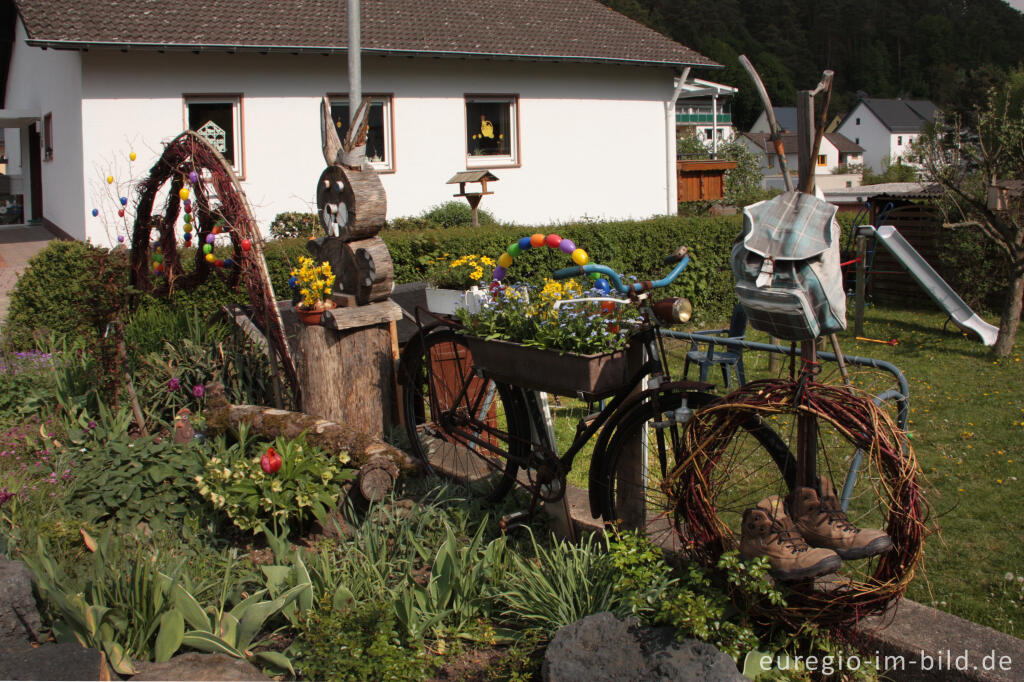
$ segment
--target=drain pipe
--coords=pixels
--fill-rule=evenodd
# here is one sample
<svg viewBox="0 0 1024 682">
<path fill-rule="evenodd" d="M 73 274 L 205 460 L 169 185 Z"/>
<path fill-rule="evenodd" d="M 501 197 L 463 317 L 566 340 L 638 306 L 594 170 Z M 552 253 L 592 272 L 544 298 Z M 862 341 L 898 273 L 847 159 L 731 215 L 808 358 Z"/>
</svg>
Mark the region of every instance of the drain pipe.
<svg viewBox="0 0 1024 682">
<path fill-rule="evenodd" d="M 667 164 L 666 168 L 667 192 L 667 204 L 666 211 L 668 215 L 676 215 L 678 210 L 677 168 L 676 163 L 677 156 L 676 149 L 676 103 L 692 67 L 686 66 L 679 78 L 671 98 L 666 104 L 666 148 Z"/>
</svg>

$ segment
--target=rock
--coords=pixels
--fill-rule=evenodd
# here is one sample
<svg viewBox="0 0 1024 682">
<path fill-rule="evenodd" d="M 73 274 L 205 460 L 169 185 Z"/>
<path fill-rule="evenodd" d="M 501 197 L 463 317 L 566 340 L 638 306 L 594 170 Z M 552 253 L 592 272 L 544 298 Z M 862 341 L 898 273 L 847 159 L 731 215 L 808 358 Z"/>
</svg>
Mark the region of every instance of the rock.
<svg viewBox="0 0 1024 682">
<path fill-rule="evenodd" d="M 31 641 L 38 641 L 38 633 L 41 628 L 41 623 L 32 589 L 32 573 L 25 564 L 19 561 L 11 561 L 0 559 L 0 651 L 18 644 L 26 644 Z"/>
<path fill-rule="evenodd" d="M 36 647 L 23 643 L 12 649 L 0 649 L 0 680 L 106 680 L 120 679 L 113 675 L 106 664 L 104 655 L 98 650 L 85 648 L 76 642 L 56 644 L 48 644 Z"/>
<path fill-rule="evenodd" d="M 708 643 L 690 639 L 677 642 L 673 628 L 638 627 L 634 621 L 621 621 L 609 612 L 589 616 L 558 631 L 547 648 L 542 666 L 542 679 L 546 682 L 575 682 L 580 679 L 589 682 L 671 681 L 684 680 L 696 682 L 740 682 L 745 680 L 730 657 Z"/>
<path fill-rule="evenodd" d="M 246 661 L 221 654 L 206 654 L 193 652 L 176 656 L 163 663 L 152 663 L 139 661 L 135 663 L 138 673 L 131 678 L 132 682 L 147 680 L 186 680 L 200 682 L 213 681 L 236 682 L 256 682 L 269 680 L 256 667 Z"/>
</svg>

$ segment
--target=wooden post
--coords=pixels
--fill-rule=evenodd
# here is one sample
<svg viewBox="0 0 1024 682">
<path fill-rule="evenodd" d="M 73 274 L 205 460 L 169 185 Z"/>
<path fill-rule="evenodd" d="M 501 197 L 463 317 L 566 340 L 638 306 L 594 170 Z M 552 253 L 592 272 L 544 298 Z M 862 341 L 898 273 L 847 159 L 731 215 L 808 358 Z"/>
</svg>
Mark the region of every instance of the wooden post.
<svg viewBox="0 0 1024 682">
<path fill-rule="evenodd" d="M 394 423 L 395 404 L 394 383 L 394 363 L 391 324 L 401 318 L 401 308 L 390 300 L 378 303 L 328 311 L 326 324 L 304 326 L 299 330 L 298 342 L 301 349 L 300 370 L 304 412 L 344 424 L 374 437 L 381 438 Z"/>
<path fill-rule="evenodd" d="M 797 93 L 797 123 L 799 187 L 812 194 L 815 190 L 813 149 L 814 139 L 814 104 L 813 93 L 807 89 Z M 814 486 L 816 478 L 817 425 L 815 417 L 801 412 L 797 419 L 797 486 Z M 817 348 L 815 339 L 801 341 L 801 376 L 817 363 Z"/>
<path fill-rule="evenodd" d="M 857 250 L 856 277 L 855 302 L 855 336 L 864 336 L 864 313 L 866 290 L 866 272 L 867 236 L 863 234 L 858 234 L 856 238 Z"/>
<path fill-rule="evenodd" d="M 810 90 L 800 90 L 797 96 L 797 116 L 798 166 L 799 174 L 797 186 L 810 194 L 814 194 L 814 173 L 816 159 L 813 158 L 814 128 L 814 99 Z"/>
</svg>

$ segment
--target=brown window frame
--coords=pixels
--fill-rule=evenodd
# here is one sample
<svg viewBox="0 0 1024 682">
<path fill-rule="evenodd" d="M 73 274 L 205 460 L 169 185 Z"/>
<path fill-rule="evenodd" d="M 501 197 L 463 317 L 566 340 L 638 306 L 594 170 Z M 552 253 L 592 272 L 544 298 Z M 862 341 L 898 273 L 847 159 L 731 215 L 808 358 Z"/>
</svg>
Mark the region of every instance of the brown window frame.
<svg viewBox="0 0 1024 682">
<path fill-rule="evenodd" d="M 465 93 L 463 97 L 463 124 L 462 133 L 465 146 L 464 150 L 467 169 L 492 168 L 518 168 L 522 166 L 520 108 L 520 96 L 515 93 Z M 472 100 L 508 101 L 513 110 L 514 120 L 512 131 L 515 138 L 510 146 L 513 153 L 510 157 L 504 156 L 475 156 L 471 154 L 468 144 L 469 123 L 466 113 L 467 105 Z"/>
<path fill-rule="evenodd" d="M 245 167 L 246 162 L 245 137 L 244 97 L 242 93 L 182 93 L 183 129 L 189 129 L 189 103 L 194 102 L 217 103 L 230 103 L 235 113 L 233 124 L 238 128 L 234 131 L 234 142 L 236 153 L 236 159 L 232 167 L 239 180 L 244 180 L 246 176 Z"/>
</svg>

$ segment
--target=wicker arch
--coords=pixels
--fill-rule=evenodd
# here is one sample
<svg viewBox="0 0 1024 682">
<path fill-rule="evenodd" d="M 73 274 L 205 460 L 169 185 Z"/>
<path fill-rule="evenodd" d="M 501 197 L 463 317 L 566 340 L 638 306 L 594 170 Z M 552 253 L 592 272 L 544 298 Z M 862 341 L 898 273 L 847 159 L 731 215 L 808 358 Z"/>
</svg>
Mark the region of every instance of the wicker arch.
<svg viewBox="0 0 1024 682">
<path fill-rule="evenodd" d="M 212 276 L 225 277 L 230 287 L 242 282 L 248 292 L 256 323 L 264 330 L 271 349 L 276 354 L 298 402 L 299 386 L 294 362 L 289 350 L 262 249 L 263 241 L 253 214 L 234 172 L 220 153 L 195 131 L 187 130 L 172 140 L 136 190 L 138 196 L 130 260 L 132 285 L 138 290 L 164 296 L 175 290 L 192 290 Z M 221 233 L 229 236 L 233 249 L 233 257 L 221 268 L 206 261 L 201 247 L 197 249 L 193 271 L 185 273 L 177 248 L 177 225 L 183 207 L 179 193 L 193 171 L 201 180 L 190 186 L 195 241 L 200 247 L 218 224 Z M 149 269 L 151 260 L 157 253 L 161 256 L 165 277 L 155 283 Z M 162 213 L 152 213 L 158 194 L 169 183 Z"/>
</svg>

